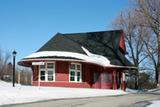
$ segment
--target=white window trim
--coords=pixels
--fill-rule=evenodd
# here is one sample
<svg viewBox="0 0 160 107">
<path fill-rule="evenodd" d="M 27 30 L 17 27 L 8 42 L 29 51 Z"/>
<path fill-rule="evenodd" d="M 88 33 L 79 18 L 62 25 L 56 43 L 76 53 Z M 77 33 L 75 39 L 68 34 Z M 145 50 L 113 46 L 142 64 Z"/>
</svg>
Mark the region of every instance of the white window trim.
<svg viewBox="0 0 160 107">
<path fill-rule="evenodd" d="M 45 68 L 43 69 L 40 68 L 40 64 L 39 67 L 39 79 L 38 77 L 39 82 L 55 82 L 55 76 L 56 70 L 55 72 L 56 63 L 54 62 L 45 62 Z M 48 69 L 47 66 L 48 63 L 53 63 L 54 68 L 53 69 L 53 80 L 52 81 L 48 81 Z M 47 72 L 46 74 L 45 72 L 45 80 L 42 80 L 40 79 L 41 75 L 41 70 L 45 70 L 43 71 Z M 49 69 L 50 69 L 50 68 L 49 67 Z M 47 79 L 46 80 L 46 78 L 47 78 Z"/>
<path fill-rule="evenodd" d="M 122 74 L 122 81 L 125 81 L 126 79 L 124 71 Z"/>
<path fill-rule="evenodd" d="M 70 63 L 69 66 L 69 82 L 74 83 L 82 83 L 82 64 L 81 63 L 77 63 L 73 62 L 75 63 Z M 74 69 L 76 70 L 70 69 L 70 64 L 75 64 L 75 68 L 76 67 L 78 67 L 76 65 L 80 65 L 80 70 Z M 74 76 L 75 80 L 76 81 L 70 81 L 70 76 L 71 78 L 70 72 L 73 71 L 75 72 L 75 78 Z M 80 72 L 80 81 L 77 81 L 77 72 Z"/>
</svg>

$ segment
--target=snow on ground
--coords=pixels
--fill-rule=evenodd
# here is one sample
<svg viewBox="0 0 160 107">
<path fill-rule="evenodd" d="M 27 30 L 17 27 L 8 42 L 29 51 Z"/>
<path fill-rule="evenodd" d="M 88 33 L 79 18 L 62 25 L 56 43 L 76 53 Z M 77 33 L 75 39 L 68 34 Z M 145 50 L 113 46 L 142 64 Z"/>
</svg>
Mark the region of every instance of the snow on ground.
<svg viewBox="0 0 160 107">
<path fill-rule="evenodd" d="M 160 101 L 153 101 L 151 102 L 152 104 L 148 106 L 146 107 L 160 107 Z"/>
<path fill-rule="evenodd" d="M 155 89 L 148 90 L 148 92 L 153 93 L 160 93 L 160 89 L 159 88 L 155 88 Z"/>
<path fill-rule="evenodd" d="M 160 100 L 158 101 L 151 101 L 152 104 L 146 107 L 160 107 Z M 155 88 L 155 89 L 148 90 L 149 93 L 160 94 L 160 89 L 159 88 Z"/>
<path fill-rule="evenodd" d="M 127 93 L 121 90 L 115 90 L 97 89 L 93 89 L 75 88 L 69 88 L 51 87 L 44 87 L 26 86 L 20 86 L 16 85 L 16 87 L 12 87 L 12 85 L 11 83 L 7 83 L 3 81 L 0 81 L 0 105 L 12 104 L 23 103 L 38 101 L 47 100 L 56 99 L 73 98 L 93 97 L 99 96 L 103 96 L 120 95 L 127 94 Z"/>
<path fill-rule="evenodd" d="M 126 88 L 126 92 L 133 93 L 138 93 L 138 90 L 130 89 L 131 88 Z"/>
</svg>

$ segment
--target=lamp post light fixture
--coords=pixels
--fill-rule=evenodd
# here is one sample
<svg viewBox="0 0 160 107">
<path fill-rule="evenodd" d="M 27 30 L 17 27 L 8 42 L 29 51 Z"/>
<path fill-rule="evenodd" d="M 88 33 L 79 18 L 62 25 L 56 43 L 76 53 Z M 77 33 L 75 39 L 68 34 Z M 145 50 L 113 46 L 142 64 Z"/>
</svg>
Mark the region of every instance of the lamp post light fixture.
<svg viewBox="0 0 160 107">
<path fill-rule="evenodd" d="M 17 52 L 15 50 L 12 52 L 13 58 L 13 82 L 12 80 L 13 84 L 13 88 L 15 85 L 15 61 Z"/>
</svg>

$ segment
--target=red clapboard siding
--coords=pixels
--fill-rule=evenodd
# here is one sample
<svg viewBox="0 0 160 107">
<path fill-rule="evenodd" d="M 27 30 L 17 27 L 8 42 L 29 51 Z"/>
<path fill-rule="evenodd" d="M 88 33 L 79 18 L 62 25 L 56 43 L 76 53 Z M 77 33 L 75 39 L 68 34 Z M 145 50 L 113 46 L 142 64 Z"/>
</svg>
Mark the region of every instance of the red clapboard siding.
<svg viewBox="0 0 160 107">
<path fill-rule="evenodd" d="M 118 76 L 117 73 L 117 72 L 121 72 L 119 75 L 123 75 L 121 74 L 123 71 L 120 70 L 118 71 L 116 69 L 112 68 L 106 68 L 90 64 L 86 63 L 81 63 L 82 65 L 82 82 L 69 82 L 69 66 L 71 62 L 63 61 L 56 61 L 55 64 L 55 81 L 51 82 L 38 82 L 38 74 L 39 68 L 38 66 L 34 66 L 32 67 L 33 73 L 33 78 L 32 85 L 35 86 L 39 86 L 37 85 L 43 86 L 60 87 L 66 87 L 83 88 L 91 88 L 108 89 L 118 89 L 117 84 L 116 82 L 119 77 L 121 78 L 121 89 L 124 89 L 124 81 L 122 81 L 122 76 Z M 107 82 L 106 81 L 104 76 L 107 71 L 107 75 L 108 74 L 111 81 Z M 95 72 L 97 76 L 98 74 L 96 81 L 94 79 Z"/>
<path fill-rule="evenodd" d="M 55 81 L 69 81 L 69 63 L 64 61 L 62 62 L 63 61 L 58 61 L 56 62 L 55 75 Z"/>
</svg>

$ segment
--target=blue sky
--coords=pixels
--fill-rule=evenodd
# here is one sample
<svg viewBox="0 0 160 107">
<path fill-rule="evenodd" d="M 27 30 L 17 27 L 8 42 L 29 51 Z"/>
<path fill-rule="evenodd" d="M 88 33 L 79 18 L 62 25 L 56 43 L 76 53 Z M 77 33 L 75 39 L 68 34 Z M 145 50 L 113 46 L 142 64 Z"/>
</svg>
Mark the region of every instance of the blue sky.
<svg viewBox="0 0 160 107">
<path fill-rule="evenodd" d="M 128 0 L 0 0 L 0 48 L 5 52 L 11 52 L 14 50 L 18 51 L 17 57 L 17 61 L 30 54 L 36 51 L 52 37 L 58 32 L 62 33 L 81 32 L 100 31 L 107 30 L 111 29 L 111 24 L 118 14 L 128 6 Z"/>
</svg>

